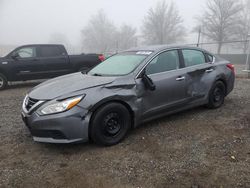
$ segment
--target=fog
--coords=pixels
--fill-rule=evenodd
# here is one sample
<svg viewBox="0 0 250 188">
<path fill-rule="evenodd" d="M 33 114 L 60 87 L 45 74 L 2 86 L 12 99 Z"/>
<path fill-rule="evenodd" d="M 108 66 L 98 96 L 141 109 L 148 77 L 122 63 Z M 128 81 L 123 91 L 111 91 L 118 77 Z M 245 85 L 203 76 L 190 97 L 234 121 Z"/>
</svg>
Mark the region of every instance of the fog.
<svg viewBox="0 0 250 188">
<path fill-rule="evenodd" d="M 96 14 L 101 9 L 105 12 L 108 18 L 114 22 L 118 26 L 125 23 L 137 28 L 137 34 L 140 35 L 140 29 L 143 19 L 150 7 L 154 7 L 157 1 L 155 0 L 90 0 L 39 0 L 0 0 L 0 45 L 20 45 L 34 43 L 47 43 L 53 40 L 53 36 L 60 34 L 64 37 L 65 43 L 69 43 L 75 50 L 80 49 L 81 43 L 81 31 L 88 22 L 92 15 Z M 195 43 L 197 34 L 192 31 L 195 24 L 195 16 L 201 14 L 206 0 L 174 0 L 184 21 L 184 25 L 187 29 L 187 36 L 184 41 L 187 43 Z M 172 2 L 167 0 L 166 0 L 166 2 Z"/>
</svg>

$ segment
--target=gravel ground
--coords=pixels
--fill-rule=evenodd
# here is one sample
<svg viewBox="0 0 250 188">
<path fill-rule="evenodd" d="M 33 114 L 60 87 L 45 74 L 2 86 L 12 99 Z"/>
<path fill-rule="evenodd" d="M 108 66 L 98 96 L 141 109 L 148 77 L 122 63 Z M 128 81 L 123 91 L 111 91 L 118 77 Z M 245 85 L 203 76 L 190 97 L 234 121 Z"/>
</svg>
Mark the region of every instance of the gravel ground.
<svg viewBox="0 0 250 188">
<path fill-rule="evenodd" d="M 121 144 L 106 148 L 96 146 L 92 144 L 63 145 L 41 144 L 33 142 L 31 136 L 21 120 L 20 115 L 21 102 L 27 91 L 36 84 L 31 83 L 12 86 L 7 90 L 0 92 L 0 178 L 0 187 L 88 187 L 92 188 L 111 187 L 209 187 L 250 187 L 250 80 L 238 79 L 233 93 L 228 96 L 223 107 L 216 110 L 211 110 L 201 107 L 154 121 L 132 131 L 126 139 Z"/>
<path fill-rule="evenodd" d="M 246 65 L 235 64 L 235 68 L 236 74 L 238 78 L 248 78 L 249 77 L 250 79 L 250 72 L 245 71 L 247 70 L 247 69 Z"/>
</svg>

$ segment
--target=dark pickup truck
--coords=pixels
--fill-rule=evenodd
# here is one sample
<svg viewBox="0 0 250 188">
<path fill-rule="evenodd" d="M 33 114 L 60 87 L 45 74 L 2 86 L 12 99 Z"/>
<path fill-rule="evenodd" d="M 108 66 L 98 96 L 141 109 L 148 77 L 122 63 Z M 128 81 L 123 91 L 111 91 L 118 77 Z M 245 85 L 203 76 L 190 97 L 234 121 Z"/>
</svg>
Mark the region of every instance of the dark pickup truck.
<svg viewBox="0 0 250 188">
<path fill-rule="evenodd" d="M 9 81 L 21 81 L 51 78 L 70 73 L 81 71 L 85 71 L 95 66 L 104 60 L 104 55 L 92 54 L 69 55 L 63 45 L 50 45 L 44 44 L 42 45 L 28 45 L 22 46 L 17 48 L 11 52 L 6 56 L 0 58 L 0 90 L 4 89 L 8 84 Z"/>
</svg>

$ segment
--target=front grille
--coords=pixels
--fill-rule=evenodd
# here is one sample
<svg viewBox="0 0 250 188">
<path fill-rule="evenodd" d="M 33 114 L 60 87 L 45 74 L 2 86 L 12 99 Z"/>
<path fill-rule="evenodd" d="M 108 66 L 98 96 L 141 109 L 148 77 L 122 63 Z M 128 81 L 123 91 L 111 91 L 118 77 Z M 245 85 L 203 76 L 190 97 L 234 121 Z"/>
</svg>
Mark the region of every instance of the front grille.
<svg viewBox="0 0 250 188">
<path fill-rule="evenodd" d="M 39 100 L 30 98 L 28 98 L 26 103 L 25 106 L 28 111 L 38 102 L 39 102 Z"/>
</svg>

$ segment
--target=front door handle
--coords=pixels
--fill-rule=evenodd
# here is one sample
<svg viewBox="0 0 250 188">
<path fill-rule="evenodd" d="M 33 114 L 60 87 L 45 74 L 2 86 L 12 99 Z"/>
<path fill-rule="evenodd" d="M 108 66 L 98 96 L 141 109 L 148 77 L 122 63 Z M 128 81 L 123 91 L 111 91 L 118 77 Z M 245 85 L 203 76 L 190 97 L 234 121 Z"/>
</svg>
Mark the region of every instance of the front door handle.
<svg viewBox="0 0 250 188">
<path fill-rule="evenodd" d="M 181 81 L 185 80 L 185 77 L 184 76 L 176 78 L 176 81 Z"/>
<path fill-rule="evenodd" d="M 208 69 L 204 72 L 209 73 L 210 73 L 214 71 L 214 69 Z"/>
</svg>

